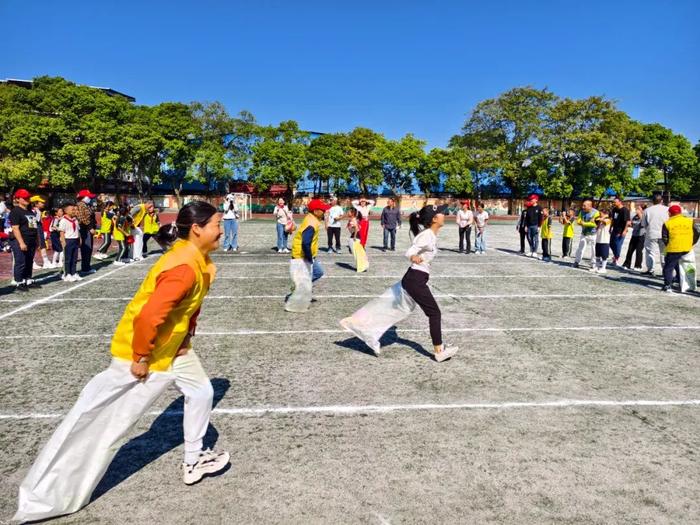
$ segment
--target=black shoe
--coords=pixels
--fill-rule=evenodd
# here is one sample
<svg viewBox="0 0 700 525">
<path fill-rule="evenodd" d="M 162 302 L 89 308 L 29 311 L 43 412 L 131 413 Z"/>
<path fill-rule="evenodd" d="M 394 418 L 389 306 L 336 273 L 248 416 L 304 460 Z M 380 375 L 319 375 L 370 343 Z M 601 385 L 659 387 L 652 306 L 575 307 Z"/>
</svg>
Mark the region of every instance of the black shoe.
<svg viewBox="0 0 700 525">
<path fill-rule="evenodd" d="M 29 288 L 27 284 L 25 283 L 21 283 L 16 286 L 15 290 L 21 292 L 28 292 L 29 290 Z"/>
<path fill-rule="evenodd" d="M 391 248 L 390 251 L 393 251 L 391 252 L 395 251 L 395 248 Z"/>
<path fill-rule="evenodd" d="M 640 275 L 647 276 L 652 276 L 654 275 L 653 271 L 644 271 L 646 272 L 641 272 Z"/>
<path fill-rule="evenodd" d="M 625 264 L 624 265 L 623 263 L 622 268 L 624 268 L 628 270 L 630 270 L 630 266 Z"/>
<path fill-rule="evenodd" d="M 382 252 L 386 252 L 387 250 L 387 248 L 383 248 L 382 251 Z"/>
<path fill-rule="evenodd" d="M 42 285 L 36 281 L 34 281 L 26 286 L 28 286 L 30 288 L 42 288 Z"/>
<path fill-rule="evenodd" d="M 580 267 L 579 263 L 574 262 L 573 264 L 573 268 L 578 268 Z"/>
</svg>

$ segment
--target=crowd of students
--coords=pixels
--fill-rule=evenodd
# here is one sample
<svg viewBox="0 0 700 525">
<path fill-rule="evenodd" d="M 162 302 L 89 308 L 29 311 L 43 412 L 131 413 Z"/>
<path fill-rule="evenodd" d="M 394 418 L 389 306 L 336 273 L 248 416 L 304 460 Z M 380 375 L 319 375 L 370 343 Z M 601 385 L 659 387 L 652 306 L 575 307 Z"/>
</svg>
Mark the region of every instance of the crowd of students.
<svg viewBox="0 0 700 525">
<path fill-rule="evenodd" d="M 148 255 L 148 240 L 158 233 L 160 226 L 158 214 L 152 201 L 147 201 L 132 207 L 126 205 L 118 206 L 111 201 L 95 202 L 96 195 L 85 189 L 77 193 L 76 200 L 67 201 L 58 207 L 47 209 L 44 197 L 37 195 L 32 196 L 26 189 L 19 189 L 15 193 L 9 207 L 4 201 L 0 207 L 4 234 L 13 256 L 13 284 L 16 290 L 23 292 L 41 285 L 33 276 L 33 270 L 61 268 L 61 279 L 67 282 L 79 281 L 85 276 L 96 272 L 91 263 L 92 258 L 102 260 L 107 258 L 113 241 L 118 244 L 113 265 L 122 265 L 142 259 Z M 103 239 L 99 249 L 93 253 L 93 239 Z M 101 215 L 99 228 L 97 225 L 95 209 L 99 205 Z M 34 259 L 38 251 L 44 264 L 40 265 Z"/>
</svg>

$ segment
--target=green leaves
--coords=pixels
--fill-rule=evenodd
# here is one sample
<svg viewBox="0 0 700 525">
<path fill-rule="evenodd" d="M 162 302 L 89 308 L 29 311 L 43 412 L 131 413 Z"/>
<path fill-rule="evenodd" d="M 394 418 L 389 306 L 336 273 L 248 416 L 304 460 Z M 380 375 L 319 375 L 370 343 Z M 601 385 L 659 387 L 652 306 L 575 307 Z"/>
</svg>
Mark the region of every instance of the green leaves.
<svg viewBox="0 0 700 525">
<path fill-rule="evenodd" d="M 279 126 L 262 128 L 260 134 L 264 139 L 252 146 L 252 164 L 250 170 L 250 180 L 261 190 L 267 190 L 274 184 L 284 184 L 291 193 L 306 172 L 306 154 L 308 147 L 309 136 L 307 132 L 301 131 L 296 121 L 284 121 Z"/>
</svg>

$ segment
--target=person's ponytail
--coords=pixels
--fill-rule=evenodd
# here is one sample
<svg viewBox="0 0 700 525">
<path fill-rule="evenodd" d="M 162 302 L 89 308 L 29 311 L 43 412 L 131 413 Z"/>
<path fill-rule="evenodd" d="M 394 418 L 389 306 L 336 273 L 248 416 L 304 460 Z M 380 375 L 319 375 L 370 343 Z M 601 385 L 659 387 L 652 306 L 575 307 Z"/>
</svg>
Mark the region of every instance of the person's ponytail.
<svg viewBox="0 0 700 525">
<path fill-rule="evenodd" d="M 409 216 L 409 228 L 412 234 L 415 236 L 419 234 L 421 230 L 420 226 L 420 222 L 419 211 L 414 211 Z"/>
</svg>

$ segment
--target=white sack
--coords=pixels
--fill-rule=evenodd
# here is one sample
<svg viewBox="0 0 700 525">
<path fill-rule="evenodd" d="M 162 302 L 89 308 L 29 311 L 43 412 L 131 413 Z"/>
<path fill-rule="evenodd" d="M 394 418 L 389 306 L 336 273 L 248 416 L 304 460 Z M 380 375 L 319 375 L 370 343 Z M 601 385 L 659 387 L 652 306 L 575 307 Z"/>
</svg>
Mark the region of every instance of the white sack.
<svg viewBox="0 0 700 525">
<path fill-rule="evenodd" d="M 285 310 L 291 312 L 303 312 L 307 311 L 311 303 L 312 295 L 312 283 L 313 265 L 303 259 L 290 259 L 290 273 L 293 284 L 292 292 L 288 298 L 285 305 Z"/>
<path fill-rule="evenodd" d="M 694 250 L 692 250 L 682 257 L 679 262 L 679 271 L 680 287 L 682 292 L 691 291 L 697 291 L 697 270 Z"/>
</svg>

